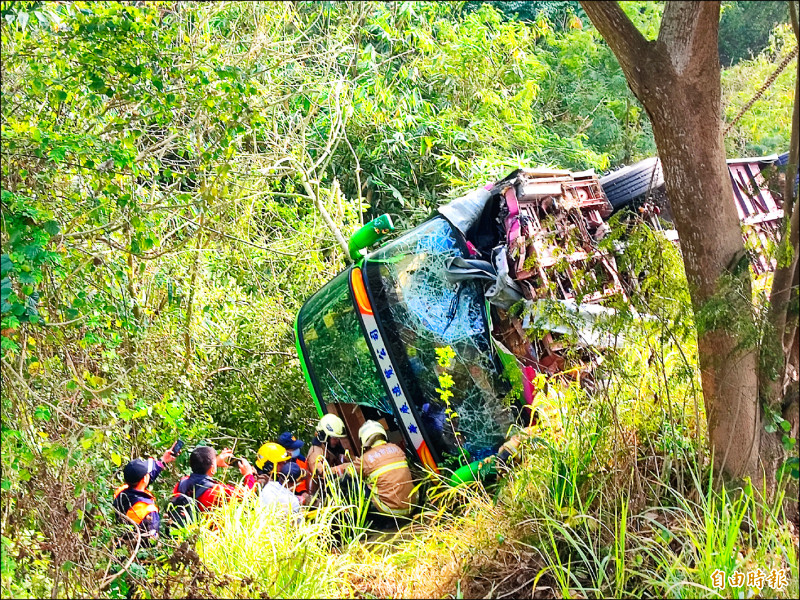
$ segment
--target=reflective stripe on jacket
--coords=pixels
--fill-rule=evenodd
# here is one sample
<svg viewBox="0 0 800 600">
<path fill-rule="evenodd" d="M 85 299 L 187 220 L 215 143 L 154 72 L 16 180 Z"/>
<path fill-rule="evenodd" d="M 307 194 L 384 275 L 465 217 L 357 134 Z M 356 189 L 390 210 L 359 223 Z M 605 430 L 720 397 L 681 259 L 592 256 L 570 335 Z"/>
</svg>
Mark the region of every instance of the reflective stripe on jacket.
<svg viewBox="0 0 800 600">
<path fill-rule="evenodd" d="M 378 442 L 361 456 L 354 459 L 352 467 L 357 473 L 361 473 L 373 492 L 372 501 L 375 506 L 381 513 L 400 516 L 409 514 L 413 509 L 418 497 L 404 451 L 397 445 L 385 442 Z"/>
<path fill-rule="evenodd" d="M 115 491 L 112 504 L 122 522 L 128 522 L 123 516 L 129 519 L 145 534 L 154 537 L 158 534 L 160 523 L 159 513 L 153 497 L 148 491 L 131 488 L 126 483 Z"/>
<path fill-rule="evenodd" d="M 508 457 L 513 458 L 518 454 L 522 442 L 534 433 L 534 427 L 528 427 L 521 430 L 504 443 L 498 450 L 498 455 L 505 453 Z"/>
</svg>

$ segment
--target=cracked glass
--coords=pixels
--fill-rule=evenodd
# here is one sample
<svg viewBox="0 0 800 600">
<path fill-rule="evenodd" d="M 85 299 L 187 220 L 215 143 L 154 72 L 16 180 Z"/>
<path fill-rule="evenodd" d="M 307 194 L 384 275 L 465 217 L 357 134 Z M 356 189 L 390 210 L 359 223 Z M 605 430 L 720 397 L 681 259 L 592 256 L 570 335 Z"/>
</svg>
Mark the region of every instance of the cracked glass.
<svg viewBox="0 0 800 600">
<path fill-rule="evenodd" d="M 503 375 L 502 366 L 492 350 L 484 309 L 483 291 L 477 282 L 467 281 L 452 285 L 446 278 L 445 260 L 463 254 L 451 225 L 444 218 L 434 218 L 370 255 L 366 262 L 367 282 L 373 297 L 374 309 L 403 380 L 432 443 L 446 464 L 448 455 L 458 457 L 461 444 L 473 461 L 494 453 L 503 441 L 515 417 L 505 398 L 512 388 Z M 451 358 L 441 359 L 442 352 Z"/>
</svg>

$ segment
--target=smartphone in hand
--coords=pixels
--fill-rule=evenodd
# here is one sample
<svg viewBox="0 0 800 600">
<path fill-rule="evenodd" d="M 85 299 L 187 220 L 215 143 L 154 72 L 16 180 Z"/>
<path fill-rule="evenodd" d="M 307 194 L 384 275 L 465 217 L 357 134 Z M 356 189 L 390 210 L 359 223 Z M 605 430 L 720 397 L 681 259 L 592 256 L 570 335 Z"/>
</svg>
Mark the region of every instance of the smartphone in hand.
<svg viewBox="0 0 800 600">
<path fill-rule="evenodd" d="M 170 453 L 175 457 L 177 457 L 181 452 L 184 446 L 184 441 L 180 439 L 178 439 L 173 445 L 170 450 Z"/>
</svg>

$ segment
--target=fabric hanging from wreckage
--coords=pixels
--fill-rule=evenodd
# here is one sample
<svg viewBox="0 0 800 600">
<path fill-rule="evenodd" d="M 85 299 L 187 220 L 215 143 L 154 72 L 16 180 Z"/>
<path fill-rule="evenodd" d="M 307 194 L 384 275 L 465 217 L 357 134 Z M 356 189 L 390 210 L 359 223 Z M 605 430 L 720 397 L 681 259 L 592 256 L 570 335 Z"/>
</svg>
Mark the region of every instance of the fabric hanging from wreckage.
<svg viewBox="0 0 800 600">
<path fill-rule="evenodd" d="M 528 329 L 532 324 L 540 329 L 557 333 L 576 335 L 578 344 L 584 346 L 607 347 L 620 342 L 619 338 L 604 332 L 602 323 L 607 320 L 615 311 L 593 304 L 578 304 L 572 299 L 541 299 L 533 301 L 525 299 L 523 329 Z M 483 285 L 486 299 L 492 304 L 506 310 L 522 298 L 519 286 L 509 273 L 507 244 L 500 244 L 492 250 L 492 262 L 458 257 L 449 258 L 445 264 L 447 281 L 455 283 L 473 280 Z M 470 242 L 469 233 L 474 230 L 481 220 L 485 221 L 493 215 L 505 215 L 503 229 L 509 229 L 508 207 L 492 207 L 493 204 L 505 204 L 505 199 L 500 193 L 500 186 L 511 187 L 512 197 L 516 197 L 512 188 L 521 183 L 517 176 L 525 170 L 513 173 L 494 186 L 489 185 L 475 190 L 439 208 L 438 212 L 447 218 Z M 554 170 L 545 175 L 570 176 L 574 178 L 587 177 L 594 172 L 576 173 Z M 554 189 L 554 193 L 560 194 L 561 183 L 557 183 L 558 190 Z M 493 338 L 495 346 L 502 345 Z"/>
</svg>

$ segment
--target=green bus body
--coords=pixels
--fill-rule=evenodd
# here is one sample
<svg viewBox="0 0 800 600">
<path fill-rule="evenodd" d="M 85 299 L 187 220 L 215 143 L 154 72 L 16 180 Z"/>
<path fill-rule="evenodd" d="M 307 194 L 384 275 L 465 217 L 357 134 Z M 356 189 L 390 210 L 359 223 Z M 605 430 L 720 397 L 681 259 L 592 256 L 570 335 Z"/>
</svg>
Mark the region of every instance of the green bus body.
<svg viewBox="0 0 800 600">
<path fill-rule="evenodd" d="M 473 466 L 496 453 L 512 424 L 521 421 L 521 408 L 510 380 L 519 380 L 519 373 L 507 373 L 492 341 L 483 289 L 477 281 L 449 282 L 446 276 L 446 260 L 459 256 L 468 256 L 466 242 L 461 233 L 439 215 L 365 256 L 359 264 L 349 266 L 310 298 L 299 311 L 295 324 L 297 348 L 305 377 L 320 414 L 333 413 L 344 419 L 348 435 L 346 442 L 356 452 L 360 452 L 356 429 L 366 418 L 380 421 L 386 428 L 392 441 L 403 446 L 410 456 L 432 470 L 454 472 L 454 484 L 479 476 Z M 515 363 L 506 361 L 513 371 Z"/>
</svg>

